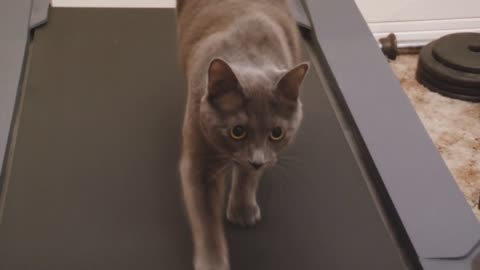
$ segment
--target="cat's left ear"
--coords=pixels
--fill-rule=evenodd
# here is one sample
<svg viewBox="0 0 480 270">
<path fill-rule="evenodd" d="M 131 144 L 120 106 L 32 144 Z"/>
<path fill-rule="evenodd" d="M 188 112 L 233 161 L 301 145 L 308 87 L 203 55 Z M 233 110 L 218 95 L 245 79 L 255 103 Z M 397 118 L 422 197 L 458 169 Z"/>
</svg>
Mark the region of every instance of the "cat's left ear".
<svg viewBox="0 0 480 270">
<path fill-rule="evenodd" d="M 309 64 L 305 62 L 298 65 L 293 68 L 283 75 L 283 76 L 279 81 L 277 85 L 276 90 L 279 94 L 288 99 L 296 101 L 299 96 L 300 88 L 308 72 L 309 68 Z"/>
</svg>

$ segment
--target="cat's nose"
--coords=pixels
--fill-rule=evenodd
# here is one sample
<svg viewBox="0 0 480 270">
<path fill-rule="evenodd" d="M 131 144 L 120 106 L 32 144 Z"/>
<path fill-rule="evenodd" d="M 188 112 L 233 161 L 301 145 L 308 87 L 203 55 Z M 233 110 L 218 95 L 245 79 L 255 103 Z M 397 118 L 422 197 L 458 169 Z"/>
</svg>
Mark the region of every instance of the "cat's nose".
<svg viewBox="0 0 480 270">
<path fill-rule="evenodd" d="M 250 165 L 257 170 L 261 168 L 263 165 L 264 164 L 260 162 L 250 161 L 249 160 Z"/>
</svg>

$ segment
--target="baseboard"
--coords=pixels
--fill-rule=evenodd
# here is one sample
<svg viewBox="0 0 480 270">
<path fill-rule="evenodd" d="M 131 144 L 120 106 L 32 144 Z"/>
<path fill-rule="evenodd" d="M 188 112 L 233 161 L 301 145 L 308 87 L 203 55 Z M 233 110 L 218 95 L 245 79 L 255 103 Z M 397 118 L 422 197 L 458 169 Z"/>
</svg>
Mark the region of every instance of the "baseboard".
<svg viewBox="0 0 480 270">
<path fill-rule="evenodd" d="M 377 39 L 387 36 L 390 33 L 394 33 L 397 37 L 399 47 L 420 46 L 424 45 L 447 34 L 462 32 L 480 32 L 480 18 L 464 18 L 460 19 L 436 20 L 392 22 L 369 23 L 370 28 Z"/>
</svg>

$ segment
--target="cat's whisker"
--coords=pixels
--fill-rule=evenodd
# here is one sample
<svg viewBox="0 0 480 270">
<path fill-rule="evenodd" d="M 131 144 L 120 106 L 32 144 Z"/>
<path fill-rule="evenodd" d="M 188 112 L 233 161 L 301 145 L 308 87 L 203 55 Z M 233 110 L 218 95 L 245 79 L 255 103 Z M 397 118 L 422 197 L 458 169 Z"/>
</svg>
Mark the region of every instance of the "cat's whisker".
<svg viewBox="0 0 480 270">
<path fill-rule="evenodd" d="M 305 144 L 314 145 L 318 143 L 319 142 L 314 139 L 312 139 L 307 137 L 303 137 L 301 138 L 296 140 L 291 143 L 294 144 Z"/>
<path fill-rule="evenodd" d="M 279 160 L 279 162 L 283 161 L 288 162 L 292 162 L 301 163 L 302 161 L 301 159 L 294 157 L 280 157 Z"/>
<path fill-rule="evenodd" d="M 212 179 L 214 179 L 221 175 L 221 174 L 225 173 L 225 172 L 229 167 L 230 163 L 226 163 L 226 164 L 219 168 L 216 172 L 212 174 Z"/>
<path fill-rule="evenodd" d="M 278 172 L 277 176 L 280 178 L 279 181 L 284 186 L 288 185 L 289 180 L 290 178 L 288 176 L 288 169 L 281 164 L 279 164 L 277 172 Z"/>
<path fill-rule="evenodd" d="M 214 155 L 199 155 L 196 157 L 202 158 L 207 157 L 205 158 L 214 157 L 223 157 L 228 158 L 226 157 L 230 158 L 232 156 L 225 154 L 216 154 Z"/>
<path fill-rule="evenodd" d="M 295 156 L 283 155 L 278 158 L 281 160 L 298 160 L 298 157 Z"/>
<path fill-rule="evenodd" d="M 287 167 L 286 169 L 283 165 L 285 164 L 278 163 L 277 164 L 276 168 L 278 168 L 278 170 L 277 170 L 281 175 L 283 179 L 286 183 L 287 178 L 288 180 L 287 173 Z"/>
<path fill-rule="evenodd" d="M 281 163 L 279 162 L 280 167 L 283 171 L 281 172 L 286 174 L 285 172 L 287 169 L 290 173 L 288 174 L 292 175 L 292 174 L 298 177 L 298 179 L 304 182 L 311 183 L 315 181 L 310 178 L 303 178 L 301 177 L 302 173 L 300 173 L 299 169 L 294 164 L 293 166 L 291 161 L 285 161 L 285 163 Z"/>
<path fill-rule="evenodd" d="M 292 172 L 296 175 L 298 175 L 298 170 L 297 166 L 292 165 L 292 160 L 284 160 L 284 162 L 282 163 L 279 162 L 282 167 L 282 169 L 287 170 Z M 300 159 L 294 162 L 296 162 L 301 163 Z"/>
<path fill-rule="evenodd" d="M 216 160 L 220 161 L 227 160 L 231 159 L 232 157 L 228 155 L 223 155 L 219 154 L 221 155 L 209 155 L 201 156 L 197 156 L 198 159 L 211 160 Z"/>
</svg>

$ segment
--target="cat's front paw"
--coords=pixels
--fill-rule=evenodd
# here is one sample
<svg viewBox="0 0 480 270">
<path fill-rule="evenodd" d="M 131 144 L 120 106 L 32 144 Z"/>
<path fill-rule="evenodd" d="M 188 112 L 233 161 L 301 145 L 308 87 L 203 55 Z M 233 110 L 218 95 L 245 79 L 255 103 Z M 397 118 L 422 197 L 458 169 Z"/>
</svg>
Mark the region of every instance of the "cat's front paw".
<svg viewBox="0 0 480 270">
<path fill-rule="evenodd" d="M 227 211 L 227 217 L 228 221 L 234 224 L 242 226 L 252 226 L 256 224 L 260 221 L 261 217 L 261 212 L 259 207 L 257 203 L 243 204 L 235 204 L 229 203 Z"/>
<path fill-rule="evenodd" d="M 230 270 L 230 268 L 227 260 L 213 261 L 205 260 L 204 258 L 200 257 L 194 260 L 194 270 Z"/>
</svg>

